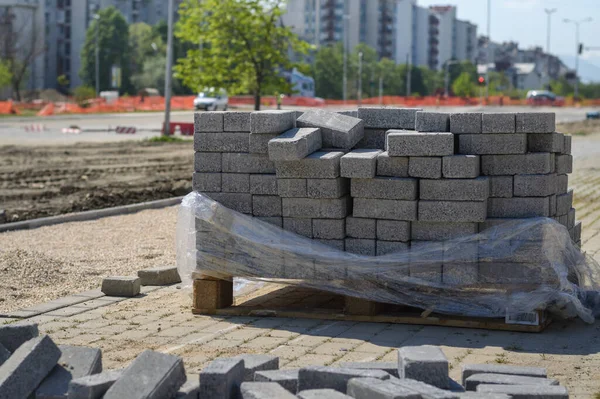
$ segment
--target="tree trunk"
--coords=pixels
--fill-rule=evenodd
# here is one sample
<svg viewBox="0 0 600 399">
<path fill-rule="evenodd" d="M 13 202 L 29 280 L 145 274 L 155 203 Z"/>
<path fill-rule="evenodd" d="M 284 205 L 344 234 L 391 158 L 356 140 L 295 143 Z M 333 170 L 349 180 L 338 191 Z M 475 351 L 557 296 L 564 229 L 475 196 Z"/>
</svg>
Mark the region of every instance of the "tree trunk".
<svg viewBox="0 0 600 399">
<path fill-rule="evenodd" d="M 260 109 L 261 95 L 258 93 L 257 92 L 254 96 L 254 109 L 255 111 L 259 111 Z"/>
<path fill-rule="evenodd" d="M 20 87 L 20 81 L 18 82 L 13 82 L 13 95 L 15 98 L 15 100 L 20 102 L 21 100 L 20 90 L 19 85 Z"/>
</svg>

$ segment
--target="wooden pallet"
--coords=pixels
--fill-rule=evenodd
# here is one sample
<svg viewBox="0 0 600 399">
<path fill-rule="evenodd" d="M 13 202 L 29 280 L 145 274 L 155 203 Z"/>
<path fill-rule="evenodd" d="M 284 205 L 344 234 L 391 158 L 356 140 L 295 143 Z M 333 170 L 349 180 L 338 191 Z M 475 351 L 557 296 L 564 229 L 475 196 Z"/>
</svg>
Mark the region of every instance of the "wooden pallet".
<svg viewBox="0 0 600 399">
<path fill-rule="evenodd" d="M 435 312 L 409 307 L 375 303 L 363 300 L 349 299 L 344 296 L 302 287 L 273 284 L 268 284 L 250 295 L 239 297 L 232 303 L 225 300 L 231 296 L 228 282 L 213 280 L 207 292 L 206 280 L 195 280 L 193 313 L 204 315 L 237 316 L 255 316 L 315 319 L 390 323 L 420 325 L 429 325 L 523 332 L 542 332 L 552 321 L 544 312 L 539 312 L 540 323 L 536 325 L 508 324 L 502 318 L 474 318 L 436 314 Z M 220 283 L 225 283 L 224 287 L 218 288 Z"/>
</svg>

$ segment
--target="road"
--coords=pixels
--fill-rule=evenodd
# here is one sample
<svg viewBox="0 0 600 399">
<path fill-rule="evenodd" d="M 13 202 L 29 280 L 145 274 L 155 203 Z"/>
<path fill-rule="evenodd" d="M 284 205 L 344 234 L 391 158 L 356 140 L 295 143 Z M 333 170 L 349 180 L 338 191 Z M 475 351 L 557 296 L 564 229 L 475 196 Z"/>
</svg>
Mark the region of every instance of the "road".
<svg viewBox="0 0 600 399">
<path fill-rule="evenodd" d="M 0 145 L 31 145 L 48 144 L 63 145 L 78 142 L 108 142 L 128 140 L 140 140 L 159 135 L 164 117 L 163 113 L 156 112 L 141 113 L 58 115 L 47 117 L 8 117 L 0 118 Z M 557 122 L 571 122 L 585 119 L 585 115 L 589 108 L 562 108 L 540 107 L 533 109 L 529 107 L 500 107 L 496 106 L 484 107 L 424 107 L 428 111 L 455 112 L 475 112 L 479 111 L 492 112 L 557 112 Z M 177 111 L 172 113 L 171 120 L 177 122 L 193 122 L 193 111 Z M 112 130 L 117 126 L 129 126 L 136 127 L 138 131 L 135 135 L 117 134 Z M 61 129 L 76 125 L 83 131 L 79 134 L 63 134 Z M 31 131 L 32 127 L 45 129 L 42 131 Z M 307 108 L 291 107 L 288 109 L 303 110 Z M 340 108 L 331 108 L 335 110 Z"/>
</svg>

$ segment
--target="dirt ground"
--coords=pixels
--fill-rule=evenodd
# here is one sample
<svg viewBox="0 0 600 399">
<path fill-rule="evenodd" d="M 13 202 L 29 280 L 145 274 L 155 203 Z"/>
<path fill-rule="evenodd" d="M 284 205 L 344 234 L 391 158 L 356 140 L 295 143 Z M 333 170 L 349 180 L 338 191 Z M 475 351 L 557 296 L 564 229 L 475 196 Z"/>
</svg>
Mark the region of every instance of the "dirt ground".
<svg viewBox="0 0 600 399">
<path fill-rule="evenodd" d="M 193 153 L 191 141 L 172 143 L 159 143 L 133 141 L 113 143 L 91 143 L 62 146 L 0 146 L 0 209 L 6 210 L 6 222 L 13 222 L 68 213 L 130 204 L 184 195 L 191 191 L 191 176 L 193 169 Z"/>
</svg>

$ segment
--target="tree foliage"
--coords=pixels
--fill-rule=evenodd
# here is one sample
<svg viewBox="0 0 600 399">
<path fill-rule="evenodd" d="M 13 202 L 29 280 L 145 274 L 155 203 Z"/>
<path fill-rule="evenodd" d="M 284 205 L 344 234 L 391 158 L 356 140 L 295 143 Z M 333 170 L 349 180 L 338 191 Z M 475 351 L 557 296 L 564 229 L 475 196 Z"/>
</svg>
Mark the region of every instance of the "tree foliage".
<svg viewBox="0 0 600 399">
<path fill-rule="evenodd" d="M 291 52 L 305 54 L 310 47 L 280 23 L 283 12 L 284 0 L 204 0 L 200 3 L 196 0 L 184 0 L 180 7 L 180 17 L 176 31 L 177 37 L 197 47 L 188 50 L 186 56 L 177 60 L 176 73 L 187 86 L 197 91 L 205 87 L 225 88 L 230 94 L 243 93 L 253 93 L 255 101 L 255 109 L 259 109 L 261 96 L 277 92 L 286 93 L 291 92 L 291 86 L 281 74 L 282 70 L 290 70 L 295 66 L 289 56 Z"/>
<path fill-rule="evenodd" d="M 7 62 L 1 59 L 0 60 L 0 90 L 10 85 L 12 79 L 12 75 L 9 66 Z"/>
<path fill-rule="evenodd" d="M 469 72 L 463 72 L 457 78 L 452 85 L 452 90 L 455 95 L 461 97 L 474 97 L 476 94 L 476 85 L 474 80 L 472 76 Z"/>
<path fill-rule="evenodd" d="M 131 73 L 133 75 L 142 71 L 145 62 L 159 53 L 165 55 L 166 47 L 158 32 L 154 31 L 150 25 L 141 22 L 129 25 L 128 32 L 130 55 Z"/>
</svg>

